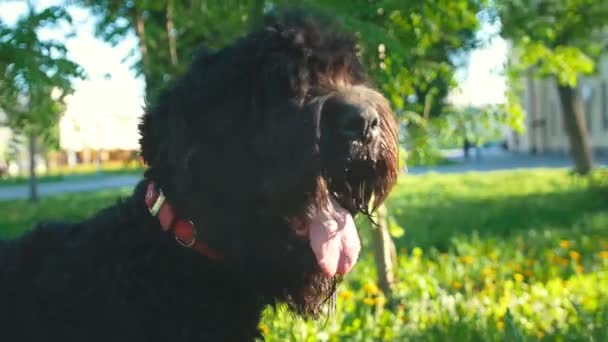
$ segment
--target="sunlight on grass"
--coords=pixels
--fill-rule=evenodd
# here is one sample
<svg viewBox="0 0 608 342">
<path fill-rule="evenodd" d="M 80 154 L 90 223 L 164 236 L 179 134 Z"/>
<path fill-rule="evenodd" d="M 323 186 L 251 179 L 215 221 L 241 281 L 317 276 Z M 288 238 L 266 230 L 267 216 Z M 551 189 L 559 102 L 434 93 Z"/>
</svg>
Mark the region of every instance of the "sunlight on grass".
<svg viewBox="0 0 608 342">
<path fill-rule="evenodd" d="M 34 224 L 40 220 L 76 220 L 86 218 L 98 210 L 107 205 L 115 203 L 119 197 L 126 197 L 131 193 L 131 189 L 126 188 L 117 190 L 107 190 L 90 193 L 72 194 L 41 198 L 37 204 L 24 200 L 5 202 L 0 202 L 0 237 L 9 237 L 17 235 L 27 230 L 31 229 Z"/>
<path fill-rule="evenodd" d="M 395 222 L 404 228 L 405 234 L 395 241 L 400 252 L 395 297 L 390 304 L 378 290 L 369 291 L 376 277 L 372 257 L 368 248 L 353 271 L 340 286 L 338 298 L 338 313 L 335 320 L 315 322 L 294 318 L 283 309 L 277 311 L 267 310 L 264 323 L 266 341 L 367 341 L 371 340 L 476 341 L 529 340 L 564 338 L 568 340 L 608 340 L 606 325 L 608 318 L 608 174 L 602 170 L 587 178 L 570 176 L 566 171 L 535 170 L 478 174 L 410 176 L 402 178 L 388 205 Z M 361 233 L 364 244 L 370 246 L 368 229 L 363 229 Z"/>
</svg>

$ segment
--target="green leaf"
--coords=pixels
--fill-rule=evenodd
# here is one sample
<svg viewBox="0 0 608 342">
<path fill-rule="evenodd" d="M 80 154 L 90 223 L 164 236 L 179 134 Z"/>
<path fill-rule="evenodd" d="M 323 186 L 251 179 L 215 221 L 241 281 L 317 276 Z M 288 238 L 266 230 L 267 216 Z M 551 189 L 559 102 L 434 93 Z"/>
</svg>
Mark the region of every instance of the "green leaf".
<svg viewBox="0 0 608 342">
<path fill-rule="evenodd" d="M 405 234 L 405 229 L 399 225 L 397 221 L 392 217 L 389 217 L 388 220 L 389 224 L 388 229 L 389 227 L 389 234 L 394 238 L 400 238 L 404 236 Z"/>
</svg>

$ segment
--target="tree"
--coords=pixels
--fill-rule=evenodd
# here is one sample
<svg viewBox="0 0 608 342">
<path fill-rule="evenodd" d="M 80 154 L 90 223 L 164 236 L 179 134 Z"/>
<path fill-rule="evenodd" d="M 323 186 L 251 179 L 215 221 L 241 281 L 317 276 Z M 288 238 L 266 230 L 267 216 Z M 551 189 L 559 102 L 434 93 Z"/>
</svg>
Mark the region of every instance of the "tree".
<svg viewBox="0 0 608 342">
<path fill-rule="evenodd" d="M 73 91 L 72 82 L 74 78 L 83 78 L 84 74 L 80 67 L 66 57 L 67 51 L 63 43 L 51 40 L 40 40 L 37 32 L 40 28 L 55 26 L 62 22 L 70 23 L 71 19 L 67 12 L 60 7 L 50 7 L 37 14 L 30 4 L 29 12 L 17 21 L 14 27 L 9 27 L 0 21 L 0 107 L 6 116 L 6 124 L 18 135 L 27 136 L 30 164 L 30 199 L 35 202 L 38 196 L 37 192 L 35 156 L 38 142 L 47 143 L 57 136 L 55 131 L 60 115 L 64 110 L 64 97 Z"/>
<path fill-rule="evenodd" d="M 593 166 L 592 153 L 579 93 L 577 87 L 577 81 L 580 76 L 592 73 L 602 51 L 606 50 L 608 38 L 608 2 L 593 0 L 562 0 L 532 1 L 502 0 L 495 3 L 495 8 L 502 24 L 502 35 L 513 42 L 518 58 L 514 70 L 519 71 L 526 70 L 536 77 L 551 77 L 555 79 L 562 109 L 563 119 L 570 144 L 570 151 L 575 164 L 575 171 L 580 174 L 588 174 Z"/>
<path fill-rule="evenodd" d="M 133 1 L 98 0 L 79 0 L 80 4 L 92 10 L 95 15 L 97 36 L 112 44 L 117 44 L 132 33 L 137 37 L 138 45 L 125 59 L 133 58 L 134 62 L 132 66 L 138 76 L 144 76 L 147 100 L 153 100 L 159 91 L 187 68 L 194 53 L 200 48 L 211 49 L 222 47 L 261 20 L 265 2 L 261 0 L 239 0 L 219 1 L 197 0 L 155 0 Z"/>
<path fill-rule="evenodd" d="M 439 116 L 449 89 L 455 85 L 454 74 L 459 61 L 465 60 L 464 55 L 480 43 L 476 38 L 476 33 L 480 25 L 476 16 L 483 8 L 485 0 L 460 0 L 456 1 L 444 0 L 410 1 L 392 0 L 369 1 L 317 0 L 311 2 L 337 13 L 346 27 L 360 33 L 362 44 L 362 56 L 374 80 L 390 98 L 395 108 L 404 111 L 408 110 L 427 116 Z"/>
</svg>

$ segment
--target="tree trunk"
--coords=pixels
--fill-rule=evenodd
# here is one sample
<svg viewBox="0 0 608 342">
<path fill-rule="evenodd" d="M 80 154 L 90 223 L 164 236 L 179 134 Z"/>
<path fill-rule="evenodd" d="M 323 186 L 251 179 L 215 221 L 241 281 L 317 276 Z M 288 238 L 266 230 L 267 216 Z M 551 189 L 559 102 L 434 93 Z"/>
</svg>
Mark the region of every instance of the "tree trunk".
<svg viewBox="0 0 608 342">
<path fill-rule="evenodd" d="M 139 51 L 141 55 L 142 63 L 142 71 L 144 76 L 146 97 L 150 98 L 152 91 L 152 86 L 151 69 L 150 60 L 145 40 L 145 23 L 142 14 L 138 9 L 134 8 L 132 13 L 135 24 L 135 31 L 138 38 L 138 43 Z"/>
<path fill-rule="evenodd" d="M 385 205 L 382 205 L 377 209 L 376 218 L 378 225 L 373 228 L 373 242 L 374 254 L 377 272 L 377 279 L 379 286 L 387 297 L 392 296 L 394 281 L 394 268 L 396 264 L 396 251 L 395 246 L 390 236 L 388 226 L 388 217 L 387 210 Z"/>
<path fill-rule="evenodd" d="M 583 175 L 589 173 L 593 167 L 593 161 L 591 148 L 580 96 L 576 88 L 558 84 L 558 91 L 562 107 L 563 120 L 570 144 L 570 152 L 575 164 L 575 171 L 579 174 Z"/>
<path fill-rule="evenodd" d="M 36 151 L 36 134 L 30 133 L 28 138 L 29 148 L 29 197 L 30 201 L 34 202 L 38 202 L 38 194 L 36 172 L 36 157 L 35 159 Z"/>
<path fill-rule="evenodd" d="M 178 57 L 177 52 L 175 35 L 174 28 L 174 11 L 173 0 L 168 0 L 166 7 L 166 30 L 168 41 L 169 52 L 170 52 L 171 63 L 174 68 L 178 66 Z"/>
<path fill-rule="evenodd" d="M 433 102 L 433 96 L 430 92 L 426 94 L 424 101 L 423 118 L 425 122 L 428 122 L 430 117 L 430 113 L 432 108 Z"/>
</svg>

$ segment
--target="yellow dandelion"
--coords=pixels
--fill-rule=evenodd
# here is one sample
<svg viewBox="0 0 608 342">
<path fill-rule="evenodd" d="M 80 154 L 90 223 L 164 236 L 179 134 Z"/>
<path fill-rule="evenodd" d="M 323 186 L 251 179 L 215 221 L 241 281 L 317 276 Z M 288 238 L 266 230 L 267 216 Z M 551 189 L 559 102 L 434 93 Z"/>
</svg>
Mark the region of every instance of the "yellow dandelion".
<svg viewBox="0 0 608 342">
<path fill-rule="evenodd" d="M 270 331 L 269 327 L 266 324 L 262 323 L 259 325 L 259 329 L 262 333 L 264 335 L 268 334 Z"/>
<path fill-rule="evenodd" d="M 505 326 L 504 320 L 503 322 L 502 320 L 497 322 L 496 323 L 496 328 L 500 330 L 503 330 Z"/>
<path fill-rule="evenodd" d="M 375 304 L 375 300 L 373 298 L 367 297 L 363 299 L 363 303 L 369 306 L 373 306 Z"/>
<path fill-rule="evenodd" d="M 423 251 L 422 249 L 418 247 L 414 247 L 412 251 L 413 256 L 417 258 L 419 258 L 423 255 Z"/>
<path fill-rule="evenodd" d="M 452 286 L 456 289 L 461 289 L 462 287 L 462 283 L 461 283 L 457 281 L 456 281 L 454 282 L 453 282 Z"/>
<path fill-rule="evenodd" d="M 524 276 L 520 273 L 515 273 L 514 272 L 513 277 L 517 282 L 523 282 L 524 278 Z"/>
<path fill-rule="evenodd" d="M 555 256 L 553 260 L 555 264 L 557 264 L 563 266 L 568 266 L 569 264 L 569 260 L 563 257 L 559 256 Z"/>
<path fill-rule="evenodd" d="M 568 240 L 560 240 L 559 245 L 560 247 L 564 249 L 568 249 L 571 245 L 571 242 Z"/>
<path fill-rule="evenodd" d="M 581 256 L 582 255 L 578 252 L 574 250 L 571 250 L 569 253 L 570 258 L 576 262 L 580 262 Z"/>
<path fill-rule="evenodd" d="M 375 284 L 371 283 L 368 283 L 364 285 L 363 290 L 367 293 L 371 295 L 373 295 L 379 293 L 379 289 Z"/>
<path fill-rule="evenodd" d="M 603 251 L 599 252 L 600 259 L 601 258 L 607 260 L 608 258 L 608 251 Z"/>
<path fill-rule="evenodd" d="M 578 274 L 583 274 L 584 272 L 584 267 L 580 265 L 576 265 L 575 268 L 575 272 Z"/>
<path fill-rule="evenodd" d="M 353 297 L 353 292 L 349 290 L 344 290 L 339 293 L 339 297 L 343 299 L 343 300 L 347 300 Z"/>
<path fill-rule="evenodd" d="M 486 281 L 485 285 L 485 289 L 488 291 L 494 291 L 496 288 L 496 286 L 494 282 L 490 281 Z"/>
<path fill-rule="evenodd" d="M 376 298 L 375 301 L 377 305 L 382 306 L 386 303 L 386 299 L 382 296 L 380 296 Z"/>
<path fill-rule="evenodd" d="M 495 273 L 493 269 L 490 267 L 485 267 L 482 269 L 482 273 L 486 278 L 490 278 L 494 277 Z"/>
<path fill-rule="evenodd" d="M 467 264 L 473 264 L 474 260 L 475 259 L 471 256 L 467 256 L 469 255 L 465 256 L 462 256 L 458 258 L 459 261 L 464 263 Z"/>
</svg>

